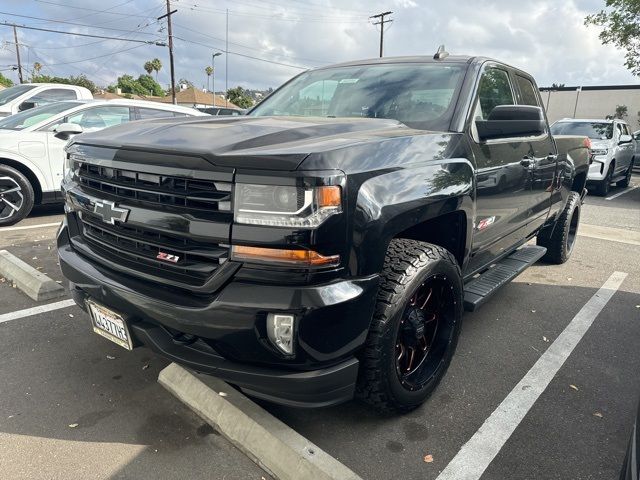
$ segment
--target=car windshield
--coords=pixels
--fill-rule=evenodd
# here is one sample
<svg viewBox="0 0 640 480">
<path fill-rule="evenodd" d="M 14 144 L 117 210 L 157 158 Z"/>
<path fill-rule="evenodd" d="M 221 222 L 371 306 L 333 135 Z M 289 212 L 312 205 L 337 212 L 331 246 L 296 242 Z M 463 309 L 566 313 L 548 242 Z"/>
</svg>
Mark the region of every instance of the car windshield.
<svg viewBox="0 0 640 480">
<path fill-rule="evenodd" d="M 36 87 L 33 85 L 15 85 L 17 86 L 10 87 L 0 91 L 0 106 L 4 105 L 32 89 Z"/>
<path fill-rule="evenodd" d="M 368 65 L 328 68 L 303 73 L 276 91 L 250 112 L 249 116 L 357 117 L 395 119 L 413 128 L 429 130 L 448 130 L 458 92 L 467 66 L 443 63 L 445 64 L 402 64 Z"/>
<path fill-rule="evenodd" d="M 609 122 L 596 123 L 580 122 L 556 122 L 551 128 L 551 133 L 554 135 L 565 135 L 586 136 L 590 138 L 590 139 L 599 140 L 611 139 L 613 135 L 613 124 Z"/>
<path fill-rule="evenodd" d="M 46 120 L 58 114 L 82 104 L 79 102 L 68 101 L 70 102 L 59 102 L 33 108 L 10 116 L 0 120 L 0 129 L 21 130 Z"/>
</svg>

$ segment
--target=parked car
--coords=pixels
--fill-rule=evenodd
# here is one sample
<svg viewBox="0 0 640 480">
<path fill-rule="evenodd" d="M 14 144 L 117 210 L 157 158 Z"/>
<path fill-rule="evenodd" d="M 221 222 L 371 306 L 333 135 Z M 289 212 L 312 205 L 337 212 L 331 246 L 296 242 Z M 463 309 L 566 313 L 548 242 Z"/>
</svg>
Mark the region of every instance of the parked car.
<svg viewBox="0 0 640 480">
<path fill-rule="evenodd" d="M 638 412 L 634 424 L 628 448 L 619 480 L 638 480 L 640 477 L 640 406 L 639 404 Z"/>
<path fill-rule="evenodd" d="M 617 186 L 625 187 L 629 185 L 632 173 L 636 146 L 630 133 L 629 125 L 624 120 L 601 120 L 563 119 L 553 124 L 551 130 L 553 135 L 586 135 L 592 140 L 592 146 L 593 160 L 589 170 L 588 181 L 588 186 L 593 188 L 598 195 L 607 196 L 611 183 L 616 182 Z"/>
<path fill-rule="evenodd" d="M 215 116 L 233 116 L 244 115 L 246 112 L 243 110 L 233 108 L 215 107 L 199 107 L 198 110 L 204 113 Z"/>
<path fill-rule="evenodd" d="M 53 103 L 18 113 L 0 120 L 0 226 L 13 225 L 28 215 L 34 205 L 58 202 L 62 202 L 63 198 L 60 192 L 64 161 L 64 147 L 71 136 L 84 132 L 90 132 L 140 119 L 186 116 L 206 116 L 191 108 L 145 101 L 123 100 L 77 100 Z"/>
<path fill-rule="evenodd" d="M 60 264 L 76 303 L 89 313 L 94 331 L 129 350 L 142 344 L 179 363 L 222 378 L 255 397 L 294 406 L 327 406 L 358 396 L 381 411 L 406 412 L 422 404 L 443 377 L 456 348 L 464 309 L 475 310 L 503 285 L 543 256 L 550 263 L 566 263 L 575 247 L 590 153 L 585 136 L 551 136 L 536 83 L 529 74 L 503 63 L 485 58 L 448 56 L 440 51 L 435 57 L 386 58 L 341 64 L 304 72 L 281 87 L 245 116 L 230 118 L 160 120 L 78 136 L 70 144 L 63 188 L 67 213 L 57 240 Z M 502 190 L 478 185 L 477 179 L 496 168 L 510 170 Z"/>
<path fill-rule="evenodd" d="M 51 103 L 68 100 L 84 100 L 94 98 L 88 88 L 72 85 L 49 83 L 27 83 L 13 86 L 0 91 L 0 118 L 15 114 L 15 113 Z"/>
<path fill-rule="evenodd" d="M 640 168 L 640 130 L 633 132 L 633 138 L 635 143 L 634 154 L 634 160 L 633 165 L 635 170 L 638 171 Z"/>
</svg>

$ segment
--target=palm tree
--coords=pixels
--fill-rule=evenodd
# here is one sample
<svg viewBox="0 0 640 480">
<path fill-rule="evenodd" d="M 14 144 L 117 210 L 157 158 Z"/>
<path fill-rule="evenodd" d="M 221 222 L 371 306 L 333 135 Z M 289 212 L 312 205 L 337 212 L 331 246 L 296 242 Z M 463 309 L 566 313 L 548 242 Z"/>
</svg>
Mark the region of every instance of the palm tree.
<svg viewBox="0 0 640 480">
<path fill-rule="evenodd" d="M 152 61 L 148 61 L 144 63 L 144 70 L 150 75 L 154 69 L 154 65 Z"/>
<path fill-rule="evenodd" d="M 156 82 L 157 80 L 157 76 L 162 67 L 162 63 L 159 58 L 154 58 L 151 62 L 152 66 L 153 64 L 153 69 L 156 73 Z"/>
<path fill-rule="evenodd" d="M 34 77 L 38 77 L 40 75 L 40 71 L 43 65 L 38 62 L 33 63 L 32 81 L 34 81 L 33 79 Z"/>
<path fill-rule="evenodd" d="M 214 70 L 213 69 L 211 66 L 207 66 L 205 69 L 205 71 L 207 75 L 207 90 L 209 90 L 209 80 Z"/>
</svg>

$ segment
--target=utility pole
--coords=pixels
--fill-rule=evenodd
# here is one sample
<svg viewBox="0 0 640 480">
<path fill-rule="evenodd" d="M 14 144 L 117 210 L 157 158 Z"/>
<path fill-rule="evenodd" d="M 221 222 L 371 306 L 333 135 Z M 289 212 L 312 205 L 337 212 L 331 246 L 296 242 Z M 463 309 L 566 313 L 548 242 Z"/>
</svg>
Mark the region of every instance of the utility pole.
<svg viewBox="0 0 640 480">
<path fill-rule="evenodd" d="M 215 57 L 218 56 L 223 55 L 219 52 L 217 52 L 212 54 L 212 66 L 213 70 L 212 75 L 212 80 L 213 100 L 213 105 L 212 105 L 215 109 L 215 72 L 216 74 L 215 67 Z"/>
<path fill-rule="evenodd" d="M 228 107 L 228 61 L 229 57 L 228 46 L 229 24 L 229 11 L 230 10 L 226 9 L 226 31 L 225 64 L 225 107 Z"/>
<path fill-rule="evenodd" d="M 393 22 L 393 19 L 385 20 L 385 16 L 391 15 L 394 12 L 389 11 L 382 13 L 368 17 L 371 19 L 381 19 L 377 22 L 374 22 L 373 25 L 380 25 L 380 42 L 379 55 L 381 59 L 383 56 L 383 50 L 384 34 L 385 24 Z"/>
<path fill-rule="evenodd" d="M 17 59 L 19 80 L 22 85 L 23 81 L 23 78 L 21 62 L 20 55 L 19 46 L 18 42 L 16 26 L 14 24 L 13 28 Z"/>
<path fill-rule="evenodd" d="M 168 32 L 168 43 L 170 63 L 171 87 L 172 99 L 172 103 L 176 105 L 175 75 L 174 67 L 173 44 L 172 26 L 171 19 L 171 15 L 177 12 L 177 10 L 171 11 L 170 0 L 166 0 L 166 5 L 167 13 L 157 18 L 159 20 L 166 17 L 167 18 Z"/>
</svg>

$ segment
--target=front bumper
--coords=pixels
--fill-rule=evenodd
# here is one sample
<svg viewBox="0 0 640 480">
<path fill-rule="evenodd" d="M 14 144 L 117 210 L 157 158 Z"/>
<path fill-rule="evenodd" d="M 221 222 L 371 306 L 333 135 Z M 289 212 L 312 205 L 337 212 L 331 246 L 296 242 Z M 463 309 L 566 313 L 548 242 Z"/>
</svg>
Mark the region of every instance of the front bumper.
<svg viewBox="0 0 640 480">
<path fill-rule="evenodd" d="M 340 403 L 353 397 L 358 370 L 358 361 L 354 355 L 365 341 L 374 306 L 378 282 L 378 277 L 339 281 L 324 285 L 295 287 L 232 281 L 211 297 L 166 291 L 150 288 L 147 282 L 113 271 L 75 251 L 69 240 L 68 228 L 64 224 L 57 236 L 61 270 L 70 281 L 74 299 L 84 310 L 86 299 L 90 298 L 123 314 L 126 318 L 136 345 L 145 345 L 167 358 L 197 371 L 214 375 L 239 387 L 248 394 L 286 405 L 318 407 Z M 295 312 L 298 319 L 296 358 L 287 359 L 280 355 L 267 339 L 265 327 L 266 312 Z"/>
<path fill-rule="evenodd" d="M 598 182 L 604 180 L 608 167 L 610 161 L 604 157 L 599 157 L 595 157 L 589 167 L 587 179 L 588 182 Z"/>
</svg>

